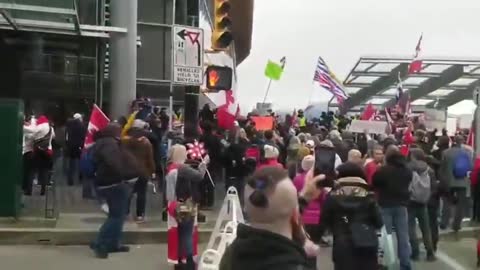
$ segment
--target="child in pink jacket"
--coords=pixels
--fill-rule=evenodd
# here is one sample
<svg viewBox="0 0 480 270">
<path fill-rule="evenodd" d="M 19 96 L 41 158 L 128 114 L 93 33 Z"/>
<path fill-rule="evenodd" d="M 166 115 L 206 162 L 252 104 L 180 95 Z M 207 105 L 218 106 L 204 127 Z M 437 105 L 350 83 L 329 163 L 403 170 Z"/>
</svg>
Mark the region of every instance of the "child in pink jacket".
<svg viewBox="0 0 480 270">
<path fill-rule="evenodd" d="M 325 198 L 326 192 L 322 192 L 321 196 L 317 199 L 310 202 L 303 212 L 302 219 L 305 229 L 313 242 L 318 244 L 322 240 L 323 232 L 319 226 L 320 220 L 321 209 Z M 302 172 L 298 173 L 294 179 L 294 184 L 298 192 L 301 191 L 305 183 L 305 177 L 308 171 L 312 169 L 315 163 L 314 156 L 310 155 L 304 157 L 301 164 Z"/>
</svg>

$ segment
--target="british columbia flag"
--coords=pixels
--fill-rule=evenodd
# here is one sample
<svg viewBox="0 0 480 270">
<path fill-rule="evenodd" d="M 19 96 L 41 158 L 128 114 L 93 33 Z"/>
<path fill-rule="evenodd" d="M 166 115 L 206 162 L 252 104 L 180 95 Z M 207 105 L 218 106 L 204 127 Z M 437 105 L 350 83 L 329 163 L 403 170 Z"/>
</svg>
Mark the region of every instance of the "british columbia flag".
<svg viewBox="0 0 480 270">
<path fill-rule="evenodd" d="M 349 97 L 345 91 L 343 86 L 337 79 L 334 74 L 329 68 L 321 57 L 319 57 L 314 76 L 314 81 L 319 83 L 321 87 L 332 93 L 339 103 L 341 103 Z"/>
</svg>

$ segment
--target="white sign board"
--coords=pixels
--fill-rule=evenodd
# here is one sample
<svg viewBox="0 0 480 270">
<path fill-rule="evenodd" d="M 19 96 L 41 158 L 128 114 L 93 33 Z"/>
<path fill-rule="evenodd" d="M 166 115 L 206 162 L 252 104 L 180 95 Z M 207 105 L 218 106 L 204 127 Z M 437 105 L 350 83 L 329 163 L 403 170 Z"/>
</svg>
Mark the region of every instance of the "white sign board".
<svg viewBox="0 0 480 270">
<path fill-rule="evenodd" d="M 446 123 L 446 128 L 448 136 L 454 136 L 457 130 L 457 118 L 452 118 L 448 117 Z"/>
<path fill-rule="evenodd" d="M 437 129 L 437 131 L 440 131 L 446 127 L 446 115 L 444 110 L 429 109 L 425 109 L 424 115 L 425 123 L 425 127 L 430 131 Z"/>
<path fill-rule="evenodd" d="M 173 39 L 173 83 L 185 85 L 194 85 L 199 86 L 203 84 L 204 70 L 204 63 L 203 59 L 204 51 L 204 34 L 203 29 L 199 28 L 183 26 L 174 26 Z"/>
<path fill-rule="evenodd" d="M 385 121 L 377 121 L 357 120 L 353 120 L 350 125 L 349 130 L 350 132 L 363 133 L 364 133 L 366 129 L 370 134 L 384 134 L 386 131 L 387 126 L 387 122 Z"/>
<path fill-rule="evenodd" d="M 271 110 L 272 108 L 272 103 L 257 103 L 256 106 L 256 108 L 259 114 L 262 115 L 266 115 L 268 114 L 268 110 Z"/>
</svg>

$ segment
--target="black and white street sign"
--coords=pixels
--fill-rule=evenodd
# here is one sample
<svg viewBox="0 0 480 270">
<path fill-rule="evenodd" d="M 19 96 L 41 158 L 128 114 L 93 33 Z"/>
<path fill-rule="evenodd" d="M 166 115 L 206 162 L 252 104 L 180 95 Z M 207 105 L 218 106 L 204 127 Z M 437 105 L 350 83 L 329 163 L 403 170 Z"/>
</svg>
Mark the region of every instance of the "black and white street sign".
<svg viewBox="0 0 480 270">
<path fill-rule="evenodd" d="M 203 29 L 199 28 L 184 26 L 174 26 L 173 51 L 174 62 L 173 65 L 173 83 L 185 85 L 202 85 L 204 74 L 204 64 L 203 60 L 204 42 L 204 36 Z"/>
<path fill-rule="evenodd" d="M 473 100 L 477 106 L 478 105 L 480 104 L 480 86 L 478 86 L 474 88 L 473 95 Z"/>
</svg>

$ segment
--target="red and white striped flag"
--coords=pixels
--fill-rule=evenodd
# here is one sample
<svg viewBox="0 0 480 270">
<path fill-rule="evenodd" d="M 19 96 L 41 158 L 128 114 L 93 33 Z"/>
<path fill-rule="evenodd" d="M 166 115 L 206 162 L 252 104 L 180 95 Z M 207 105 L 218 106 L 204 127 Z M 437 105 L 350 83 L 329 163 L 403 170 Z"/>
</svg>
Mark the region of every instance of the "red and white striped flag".
<svg viewBox="0 0 480 270">
<path fill-rule="evenodd" d="M 92 110 L 89 123 L 84 145 L 84 148 L 88 148 L 90 146 L 94 143 L 94 134 L 98 131 L 104 128 L 109 124 L 110 120 L 96 104 L 94 104 Z"/>
<path fill-rule="evenodd" d="M 420 58 L 421 49 L 421 45 L 423 37 L 423 34 L 422 34 L 419 39 L 416 47 L 415 54 L 414 58 L 409 67 L 409 69 L 408 73 L 410 74 L 417 73 L 421 71 L 423 62 Z"/>
</svg>

